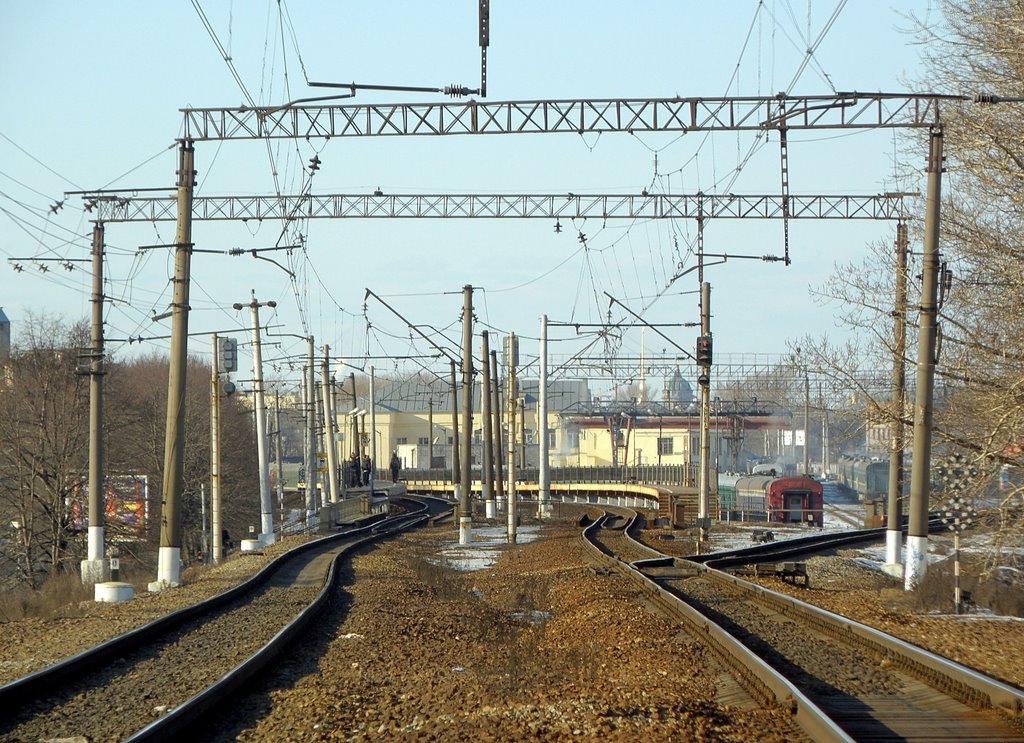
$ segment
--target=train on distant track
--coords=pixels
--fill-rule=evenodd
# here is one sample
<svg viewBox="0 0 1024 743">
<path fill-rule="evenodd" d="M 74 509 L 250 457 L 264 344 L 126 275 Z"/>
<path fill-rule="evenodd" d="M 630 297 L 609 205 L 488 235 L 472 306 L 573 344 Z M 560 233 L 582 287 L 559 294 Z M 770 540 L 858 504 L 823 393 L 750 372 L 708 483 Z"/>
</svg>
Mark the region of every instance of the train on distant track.
<svg viewBox="0 0 1024 743">
<path fill-rule="evenodd" d="M 784 476 L 736 474 L 720 473 L 718 477 L 718 500 L 720 509 L 731 518 L 752 521 L 765 521 L 783 523 L 800 523 L 823 527 L 823 488 L 820 482 L 808 476 Z"/>
<path fill-rule="evenodd" d="M 842 457 L 837 464 L 836 471 L 837 483 L 858 495 L 859 500 L 866 501 L 887 500 L 890 462 L 886 459 L 859 457 Z M 910 475 L 908 466 L 904 476 L 904 493 L 908 490 Z"/>
</svg>

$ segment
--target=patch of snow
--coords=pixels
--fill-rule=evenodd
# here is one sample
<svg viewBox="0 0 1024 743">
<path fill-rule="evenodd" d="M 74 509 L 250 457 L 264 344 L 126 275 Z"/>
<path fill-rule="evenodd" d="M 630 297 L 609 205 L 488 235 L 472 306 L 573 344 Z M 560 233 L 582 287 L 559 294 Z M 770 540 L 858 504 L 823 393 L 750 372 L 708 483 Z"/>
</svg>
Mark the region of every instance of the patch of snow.
<svg viewBox="0 0 1024 743">
<path fill-rule="evenodd" d="M 495 564 L 502 551 L 508 547 L 506 526 L 476 526 L 471 530 L 472 542 L 468 544 L 460 544 L 456 541 L 444 543 L 440 551 L 440 558 L 444 563 L 457 570 L 468 572 L 487 568 Z M 536 526 L 522 526 L 517 528 L 517 544 L 524 544 L 537 540 L 540 535 L 540 528 Z"/>
<path fill-rule="evenodd" d="M 527 623 L 535 626 L 543 624 L 552 617 L 551 612 L 536 610 L 530 610 L 528 611 L 519 611 L 511 612 L 509 616 L 518 621 Z"/>
</svg>

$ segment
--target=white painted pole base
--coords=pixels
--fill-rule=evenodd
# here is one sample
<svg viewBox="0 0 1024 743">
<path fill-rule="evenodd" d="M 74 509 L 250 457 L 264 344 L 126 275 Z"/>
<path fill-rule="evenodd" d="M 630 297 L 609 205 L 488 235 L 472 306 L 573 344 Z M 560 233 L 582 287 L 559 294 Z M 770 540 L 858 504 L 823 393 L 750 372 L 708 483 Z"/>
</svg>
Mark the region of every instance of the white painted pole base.
<svg viewBox="0 0 1024 743">
<path fill-rule="evenodd" d="M 262 546 L 268 546 L 273 544 L 276 542 L 277 538 L 276 534 L 272 531 L 268 532 L 262 533 L 259 536 L 259 541 Z"/>
<path fill-rule="evenodd" d="M 463 516 L 459 520 L 459 544 L 465 545 L 471 543 L 472 539 L 472 518 Z"/>
<path fill-rule="evenodd" d="M 537 514 L 538 518 L 542 519 L 552 516 L 553 509 L 550 500 L 550 494 L 546 493 L 541 493 L 539 501 Z"/>
<path fill-rule="evenodd" d="M 886 531 L 886 565 L 902 564 L 902 531 L 891 529 Z"/>
<path fill-rule="evenodd" d="M 113 581 L 115 582 L 107 582 L 97 583 L 94 588 L 94 600 L 97 602 L 118 602 L 130 600 L 134 597 L 134 587 L 131 583 Z"/>
<path fill-rule="evenodd" d="M 485 515 L 487 519 L 492 519 L 496 518 L 496 504 L 494 499 L 490 498 L 485 501 Z"/>
<path fill-rule="evenodd" d="M 101 560 L 104 558 L 104 526 L 90 526 L 87 530 L 87 557 L 88 561 Z"/>
<path fill-rule="evenodd" d="M 515 497 L 511 495 L 509 502 L 507 525 L 507 542 L 514 545 L 517 541 L 517 518 L 518 512 L 517 503 Z"/>
<path fill-rule="evenodd" d="M 158 573 L 156 581 L 149 583 L 148 588 L 149 592 L 155 592 L 170 588 L 180 586 L 180 547 L 166 547 L 160 546 L 158 554 Z"/>
<path fill-rule="evenodd" d="M 916 589 L 924 579 L 927 567 L 928 537 L 908 536 L 906 547 L 906 564 L 904 574 L 905 590 L 910 591 Z"/>
</svg>

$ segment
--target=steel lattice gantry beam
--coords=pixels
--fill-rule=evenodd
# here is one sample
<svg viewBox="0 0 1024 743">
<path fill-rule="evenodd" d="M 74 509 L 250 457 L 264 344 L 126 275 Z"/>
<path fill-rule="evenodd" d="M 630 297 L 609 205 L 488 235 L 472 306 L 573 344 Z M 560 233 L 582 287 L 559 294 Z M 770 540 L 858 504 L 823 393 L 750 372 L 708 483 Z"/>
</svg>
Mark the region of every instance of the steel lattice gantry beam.
<svg viewBox="0 0 1024 743">
<path fill-rule="evenodd" d="M 566 100 L 473 101 L 400 104 L 292 105 L 252 108 L 181 108 L 184 118 L 184 139 L 198 141 L 215 140 L 430 135 L 639 132 L 759 131 L 769 129 L 923 128 L 938 122 L 940 101 L 964 101 L 965 97 L 934 94 L 846 92 L 815 96 L 711 97 Z"/>
<path fill-rule="evenodd" d="M 783 218 L 897 220 L 906 216 L 902 192 L 863 196 L 841 195 L 744 195 L 734 194 L 648 195 L 436 194 L 432 195 L 332 194 L 327 195 L 194 197 L 192 219 L 204 221 L 328 218 L 386 219 L 407 218 L 618 219 L 683 219 L 746 218 L 779 219 Z M 97 218 L 103 222 L 175 221 L 178 215 L 175 197 L 126 197 L 95 194 L 84 197 L 98 210 Z M 788 199 L 785 214 L 782 204 Z"/>
</svg>

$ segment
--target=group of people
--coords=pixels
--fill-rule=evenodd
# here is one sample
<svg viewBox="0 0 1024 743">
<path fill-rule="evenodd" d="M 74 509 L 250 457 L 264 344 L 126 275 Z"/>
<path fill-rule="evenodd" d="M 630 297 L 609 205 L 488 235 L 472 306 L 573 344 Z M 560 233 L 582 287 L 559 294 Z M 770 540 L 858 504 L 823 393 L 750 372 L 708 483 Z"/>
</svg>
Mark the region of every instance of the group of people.
<svg viewBox="0 0 1024 743">
<path fill-rule="evenodd" d="M 373 466 L 372 461 L 368 454 L 363 456 L 361 460 L 357 453 L 353 452 L 350 457 L 349 464 L 349 486 L 353 487 L 366 486 L 370 484 Z"/>
<path fill-rule="evenodd" d="M 357 452 L 352 452 L 349 461 L 348 473 L 349 487 L 370 486 L 373 467 L 373 463 L 368 454 L 364 454 L 361 460 Z M 390 467 L 393 482 L 398 482 L 401 463 L 396 450 L 391 456 Z"/>
</svg>

